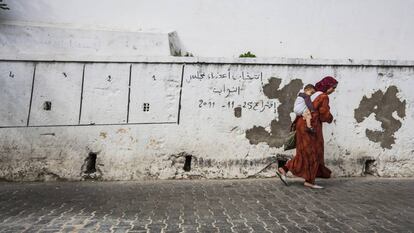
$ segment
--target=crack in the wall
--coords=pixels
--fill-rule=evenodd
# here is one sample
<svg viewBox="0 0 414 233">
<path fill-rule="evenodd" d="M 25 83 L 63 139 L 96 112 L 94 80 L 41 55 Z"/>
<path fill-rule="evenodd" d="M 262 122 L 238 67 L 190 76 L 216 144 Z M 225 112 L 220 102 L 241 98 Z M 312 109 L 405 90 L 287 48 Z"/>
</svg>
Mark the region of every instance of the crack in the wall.
<svg viewBox="0 0 414 233">
<path fill-rule="evenodd" d="M 395 144 L 395 139 L 394 133 L 398 131 L 402 127 L 402 122 L 399 120 L 394 118 L 393 113 L 396 112 L 400 118 L 404 118 L 406 116 L 405 112 L 406 108 L 406 100 L 402 101 L 397 97 L 398 92 L 399 92 L 396 86 L 389 86 L 384 94 L 381 90 L 376 91 L 369 99 L 366 95 L 363 97 L 358 108 L 354 110 L 354 116 L 357 122 L 360 123 L 364 121 L 370 114 L 375 113 L 375 119 L 381 123 L 381 127 L 384 131 L 381 131 L 366 129 L 366 135 L 370 141 L 379 142 L 382 148 L 391 149 L 393 144 Z"/>
<path fill-rule="evenodd" d="M 277 107 L 278 115 L 278 119 L 271 120 L 270 127 L 270 133 L 262 126 L 254 126 L 253 128 L 246 130 L 246 138 L 249 140 L 250 144 L 257 144 L 263 142 L 267 143 L 271 147 L 275 147 L 277 148 L 283 146 L 286 135 L 288 135 L 292 121 L 291 120 L 290 114 L 292 111 L 295 100 L 297 94 L 303 86 L 303 82 L 299 79 L 290 80 L 292 81 L 279 90 L 282 79 L 273 77 L 269 79 L 269 83 L 263 86 L 263 91 L 266 96 L 270 99 L 278 99 L 281 104 Z"/>
</svg>

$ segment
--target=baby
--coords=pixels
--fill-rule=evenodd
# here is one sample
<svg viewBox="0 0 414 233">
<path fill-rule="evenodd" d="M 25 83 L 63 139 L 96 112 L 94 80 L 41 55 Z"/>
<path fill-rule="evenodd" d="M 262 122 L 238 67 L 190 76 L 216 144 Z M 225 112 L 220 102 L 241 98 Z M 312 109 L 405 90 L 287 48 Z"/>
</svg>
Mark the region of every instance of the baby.
<svg viewBox="0 0 414 233">
<path fill-rule="evenodd" d="M 311 95 L 312 95 L 316 92 L 315 87 L 311 84 L 307 84 L 304 88 L 304 92 L 299 93 L 299 94 L 295 102 L 294 109 L 295 113 L 299 116 L 303 116 L 303 117 L 306 121 L 307 128 L 307 132 L 311 133 L 315 133 L 315 129 L 312 127 L 311 122 L 312 117 L 311 112 L 314 112 L 315 110 L 313 107 L 311 99 Z"/>
</svg>

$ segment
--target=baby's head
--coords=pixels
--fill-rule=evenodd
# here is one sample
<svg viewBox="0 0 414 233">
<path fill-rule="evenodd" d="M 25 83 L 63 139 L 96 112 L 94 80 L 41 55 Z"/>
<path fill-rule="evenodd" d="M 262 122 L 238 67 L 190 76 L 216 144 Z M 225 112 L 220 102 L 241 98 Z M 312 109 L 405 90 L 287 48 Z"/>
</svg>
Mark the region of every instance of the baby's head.
<svg viewBox="0 0 414 233">
<path fill-rule="evenodd" d="M 316 91 L 315 86 L 311 84 L 307 84 L 304 88 L 304 93 L 308 95 L 311 95 L 315 93 Z"/>
</svg>

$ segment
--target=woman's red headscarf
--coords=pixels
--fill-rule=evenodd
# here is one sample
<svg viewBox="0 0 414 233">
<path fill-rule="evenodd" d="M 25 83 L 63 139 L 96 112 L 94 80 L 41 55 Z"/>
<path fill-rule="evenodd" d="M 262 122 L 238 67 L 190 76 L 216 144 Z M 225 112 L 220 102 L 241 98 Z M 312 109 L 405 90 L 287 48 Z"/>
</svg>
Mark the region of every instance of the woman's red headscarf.
<svg viewBox="0 0 414 233">
<path fill-rule="evenodd" d="M 319 91 L 326 93 L 328 89 L 332 87 L 336 87 L 338 83 L 338 81 L 332 77 L 331 76 L 327 76 L 325 77 L 315 85 L 316 90 Z"/>
</svg>

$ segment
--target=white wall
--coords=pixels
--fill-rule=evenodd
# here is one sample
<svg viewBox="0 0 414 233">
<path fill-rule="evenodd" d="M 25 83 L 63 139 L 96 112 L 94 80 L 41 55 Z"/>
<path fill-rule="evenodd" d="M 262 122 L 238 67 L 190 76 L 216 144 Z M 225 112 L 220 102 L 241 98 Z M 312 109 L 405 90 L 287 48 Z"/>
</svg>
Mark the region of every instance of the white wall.
<svg viewBox="0 0 414 233">
<path fill-rule="evenodd" d="M 49 59 L 55 56 L 59 56 L 68 59 L 90 59 L 98 57 L 106 57 L 114 55 L 121 56 L 170 56 L 180 51 L 180 46 L 175 32 L 167 33 L 152 33 L 104 30 L 71 28 L 65 27 L 59 27 L 53 24 L 45 24 L 14 22 L 0 22 L 0 58 L 6 58 L 21 59 L 28 56 L 38 57 L 46 57 Z"/>
<path fill-rule="evenodd" d="M 254 60 L 209 59 L 199 62 L 194 58 L 187 58 L 184 63 L 180 59 L 165 61 L 136 61 L 117 63 L 86 63 L 83 88 L 79 72 L 85 63 L 58 62 L 0 62 L 1 119 L 0 124 L 0 178 L 12 180 L 43 180 L 60 178 L 74 180 L 82 179 L 82 168 L 90 151 L 98 154 L 97 165 L 100 179 L 117 180 L 160 178 L 180 178 L 190 176 L 212 178 L 239 178 L 251 176 L 270 162 L 292 156 L 294 151 L 284 151 L 280 142 L 289 130 L 293 100 L 303 84 L 317 82 L 322 76 L 333 75 L 339 80 L 338 90 L 330 96 L 330 103 L 335 120 L 333 124 L 324 126 L 326 163 L 334 172 L 334 176 L 363 176 L 366 160 L 375 160 L 373 172 L 381 176 L 414 176 L 413 146 L 414 96 L 412 91 L 414 72 L 412 63 L 369 62 L 354 64 L 348 61 L 336 61 L 304 64 L 299 60 Z M 184 172 L 183 168 L 185 155 L 193 155 L 191 172 Z M 52 108 L 49 112 L 43 109 L 44 100 L 52 101 Z M 369 137 L 367 130 L 382 132 L 379 137 Z M 33 89 L 33 97 L 30 101 L 32 87 L 34 66 L 36 66 Z M 150 111 L 143 111 L 143 103 L 150 103 Z M 275 175 L 271 169 L 260 175 Z M 241 117 L 234 113 L 238 106 L 241 110 Z M 131 67 L 131 86 L 128 80 Z M 73 120 L 80 116 L 80 122 Z M 108 80 L 109 73 L 114 79 Z M 28 119 L 29 105 L 31 113 Z"/>
<path fill-rule="evenodd" d="M 410 25 L 414 18 L 410 11 L 414 3 L 406 1 L 239 1 L 121 1 L 105 1 L 16 0 L 7 2 L 11 11 L 0 11 L 0 22 L 19 24 L 30 34 L 20 33 L 13 29 L 0 31 L 0 179 L 17 180 L 80 179 L 84 176 L 85 160 L 90 152 L 97 153 L 97 177 L 103 180 L 195 177 L 218 178 L 243 178 L 254 174 L 269 163 L 293 156 L 293 151 L 284 152 L 281 143 L 289 128 L 294 98 L 303 84 L 316 82 L 325 75 L 335 76 L 340 82 L 336 93 L 331 96 L 332 111 L 336 120 L 333 124 L 325 126 L 326 161 L 335 176 L 358 176 L 364 174 L 366 161 L 375 161 L 369 167 L 372 173 L 382 176 L 414 176 L 413 144 L 414 96 L 412 90 L 414 76 L 413 49 L 414 29 Z M 135 39 L 155 31 L 160 35 L 160 47 L 149 37 L 141 42 L 142 53 L 133 51 L 123 43 L 113 43 L 112 39 L 127 34 L 126 44 L 135 43 Z M 58 44 L 68 35 L 73 36 L 77 49 L 64 52 L 67 46 Z M 171 48 L 188 50 L 197 57 L 171 57 Z M 258 59 L 212 58 L 237 56 L 249 50 L 258 55 Z M 193 158 L 191 172 L 183 172 L 185 155 Z M 22 47 L 13 44 L 23 35 L 33 39 Z M 103 41 L 102 46 L 87 48 L 89 41 Z M 175 29 L 180 39 L 164 36 Z M 97 29 L 112 29 L 100 32 L 103 37 L 93 36 Z M 43 109 L 46 101 L 52 102 L 50 111 Z M 81 30 L 91 32 L 85 41 Z M 275 175 L 271 169 L 260 175 Z M 38 48 L 35 41 L 47 42 Z"/>
<path fill-rule="evenodd" d="M 7 20 L 37 22 L 87 28 L 113 28 L 125 30 L 140 30 L 147 31 L 154 30 L 168 32 L 176 30 L 185 48 L 196 56 L 213 57 L 235 57 L 244 52 L 251 51 L 260 57 L 323 58 L 379 59 L 414 60 L 414 28 L 411 24 L 414 20 L 414 1 L 398 0 L 393 1 L 381 0 L 347 0 L 297 0 L 293 1 L 273 0 L 206 0 L 200 1 L 178 0 L 174 1 L 164 0 L 125 0 L 121 1 L 107 0 L 6 0 L 11 10 L 0 12 L 0 20 Z"/>
</svg>

